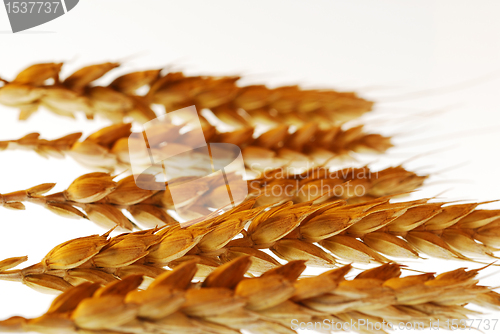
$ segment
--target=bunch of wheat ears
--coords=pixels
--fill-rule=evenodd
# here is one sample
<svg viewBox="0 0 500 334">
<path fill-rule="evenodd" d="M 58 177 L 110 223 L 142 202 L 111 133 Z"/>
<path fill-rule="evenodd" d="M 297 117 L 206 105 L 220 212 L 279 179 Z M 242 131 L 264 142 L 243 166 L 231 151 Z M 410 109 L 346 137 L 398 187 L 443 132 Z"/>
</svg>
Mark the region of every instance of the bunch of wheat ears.
<svg viewBox="0 0 500 334">
<path fill-rule="evenodd" d="M 71 117 L 81 112 L 91 119 L 97 115 L 114 123 L 81 140 L 82 132 L 51 140 L 43 139 L 35 132 L 18 139 L 0 141 L 0 150 L 29 149 L 45 157 L 73 158 L 93 172 L 79 176 L 62 192 L 48 194 L 56 183 L 45 183 L 23 190 L 0 194 L 0 207 L 23 211 L 26 203 L 37 204 L 65 218 L 87 219 L 107 229 L 107 233 L 70 240 L 53 248 L 38 264 L 15 270 L 27 257 L 10 258 L 0 262 L 0 279 L 22 283 L 36 290 L 60 294 L 45 314 L 35 319 L 15 317 L 0 322 L 0 330 L 14 332 L 119 334 L 124 333 L 232 333 L 295 333 L 292 322 L 321 322 L 328 318 L 337 322 L 368 321 L 384 323 L 421 320 L 427 328 L 434 320 L 463 319 L 477 312 L 465 307 L 468 303 L 500 310 L 500 296 L 491 288 L 478 285 L 477 275 L 480 270 L 459 269 L 437 275 L 431 273 L 403 276 L 394 258 L 419 258 L 423 255 L 444 259 L 455 259 L 488 264 L 496 259 L 494 253 L 500 245 L 500 210 L 476 209 L 482 203 L 454 204 L 427 198 L 410 201 L 393 201 L 421 187 L 427 177 L 398 166 L 376 171 L 368 167 L 335 169 L 337 162 L 355 152 L 383 152 L 392 146 L 389 137 L 364 133 L 361 125 L 347 129 L 343 124 L 371 110 L 372 103 L 353 94 L 327 90 L 305 90 L 295 87 L 238 86 L 238 77 L 188 77 L 180 73 L 163 74 L 160 69 L 124 74 L 103 87 L 92 83 L 120 64 L 106 63 L 84 67 L 61 81 L 59 74 L 63 64 L 48 63 L 29 66 L 12 81 L 1 79 L 0 104 L 18 108 L 23 121 L 42 106 L 56 114 Z M 229 210 L 222 210 L 221 195 L 229 189 L 218 177 L 183 177 L 164 182 L 162 190 L 141 189 L 130 171 L 131 122 L 143 123 L 157 118 L 152 106 L 162 105 L 167 113 L 193 104 L 200 113 L 199 117 L 206 142 L 235 144 L 241 148 L 249 177 L 246 184 L 247 199 Z M 165 124 L 148 130 L 183 150 L 190 147 L 194 136 L 182 132 L 183 125 Z M 375 263 L 379 265 L 348 279 L 353 263 Z M 317 276 L 301 275 L 307 266 L 335 268 Z M 356 328 L 362 333 L 386 333 L 385 329 Z M 172 215 L 172 209 L 185 222 L 179 223 Z M 221 131 L 220 123 L 230 127 L 233 131 Z M 185 170 L 197 168 L 186 163 Z M 171 197 L 175 189 L 177 204 Z M 118 229 L 125 233 L 112 236 Z M 275 193 L 276 188 L 288 190 Z"/>
</svg>

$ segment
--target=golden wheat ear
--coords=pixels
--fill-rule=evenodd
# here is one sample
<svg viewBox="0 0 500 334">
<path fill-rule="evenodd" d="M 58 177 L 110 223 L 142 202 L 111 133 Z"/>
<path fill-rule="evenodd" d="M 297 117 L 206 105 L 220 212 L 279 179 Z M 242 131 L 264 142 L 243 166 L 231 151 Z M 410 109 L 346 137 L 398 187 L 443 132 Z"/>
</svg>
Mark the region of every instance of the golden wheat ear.
<svg viewBox="0 0 500 334">
<path fill-rule="evenodd" d="M 202 128 L 206 142 L 212 143 L 228 143 L 237 145 L 242 149 L 246 167 L 251 172 L 262 172 L 269 168 L 277 168 L 292 164 L 297 168 L 309 168 L 313 166 L 322 166 L 327 167 L 335 164 L 339 160 L 348 159 L 350 153 L 358 153 L 369 152 L 382 153 L 392 146 L 390 138 L 375 134 L 365 134 L 360 126 L 344 130 L 339 126 L 333 126 L 327 129 L 321 129 L 317 123 L 310 123 L 299 127 L 292 133 L 287 125 L 275 127 L 254 138 L 254 127 L 247 127 L 230 132 L 221 133 L 213 126 L 206 122 L 202 122 Z M 132 123 L 119 123 L 104 128 L 90 135 L 85 140 L 80 140 L 82 133 L 76 133 L 52 140 L 41 139 L 39 133 L 31 133 L 19 139 L 0 141 L 0 150 L 31 150 L 44 157 L 61 157 L 70 156 L 84 166 L 94 171 L 104 171 L 113 172 L 117 170 L 130 169 L 130 137 Z M 189 133 L 181 133 L 182 126 L 164 123 L 150 126 L 147 131 L 154 132 L 161 132 L 166 143 L 189 146 Z M 157 153 L 152 148 L 152 154 Z"/>
<path fill-rule="evenodd" d="M 217 175 L 190 180 L 190 187 L 185 187 L 183 183 L 172 180 L 166 185 L 162 184 L 166 190 L 149 190 L 140 188 L 137 184 L 134 176 L 127 176 L 116 182 L 115 177 L 108 173 L 96 172 L 80 176 L 64 191 L 47 195 L 56 183 L 46 183 L 24 190 L 0 194 L 0 206 L 16 210 L 25 210 L 24 202 L 41 205 L 52 212 L 66 218 L 87 219 L 107 229 L 117 226 L 124 230 L 132 230 L 135 226 L 121 211 L 127 210 L 138 223 L 147 228 L 157 226 L 174 225 L 178 222 L 168 214 L 167 210 L 177 209 L 177 213 L 190 219 L 211 214 L 213 208 L 218 209 L 224 203 L 219 203 L 217 194 L 227 190 L 225 183 L 221 184 Z M 384 196 L 391 196 L 412 191 L 421 186 L 427 176 L 420 176 L 401 167 L 390 168 L 376 172 L 372 171 L 367 167 L 333 171 L 323 168 L 312 168 L 300 174 L 291 174 L 285 169 L 278 169 L 264 172 L 259 178 L 240 184 L 248 193 L 248 198 L 256 198 L 258 207 L 288 201 L 299 203 L 314 200 L 318 203 L 346 199 L 357 202 L 367 201 Z M 174 189 L 176 196 L 184 196 L 174 205 L 171 193 Z M 156 182 L 153 175 L 149 175 L 151 182 Z M 233 174 L 228 174 L 228 178 L 237 177 Z"/>
<path fill-rule="evenodd" d="M 21 111 L 20 119 L 26 119 L 41 106 L 59 115 L 71 117 L 80 112 L 84 113 L 89 119 L 98 114 L 115 122 L 121 122 L 126 118 L 132 118 L 142 124 L 157 117 L 150 104 L 162 104 L 167 112 L 195 104 L 199 110 L 210 109 L 220 120 L 238 127 L 251 125 L 253 122 L 278 124 L 283 123 L 296 125 L 314 121 L 321 123 L 338 124 L 358 117 L 372 109 L 373 103 L 365 100 L 350 92 L 345 93 L 332 90 L 303 90 L 296 86 L 283 87 L 272 89 L 259 85 L 242 87 L 237 85 L 238 77 L 219 77 L 201 76 L 187 77 L 181 73 L 169 73 L 163 76 L 158 69 L 129 73 L 116 78 L 107 86 L 92 85 L 94 81 L 100 78 L 121 64 L 108 62 L 81 68 L 65 79 L 60 80 L 59 75 L 62 63 L 35 64 L 20 72 L 12 82 L 4 81 L 4 85 L 0 88 L 0 104 L 17 108 Z M 143 95 L 138 95 L 138 88 L 147 87 L 148 91 Z M 242 117 L 240 110 L 245 110 L 246 117 Z"/>
<path fill-rule="evenodd" d="M 475 278 L 480 270 L 459 269 L 437 275 L 431 273 L 402 277 L 400 267 L 395 264 L 388 264 L 361 272 L 353 280 L 345 277 L 352 269 L 349 265 L 307 278 L 298 278 L 305 268 L 304 261 L 294 261 L 266 272 L 261 277 L 249 278 L 244 275 L 253 263 L 250 257 L 242 256 L 215 269 L 202 283 L 190 283 L 196 272 L 196 262 L 192 261 L 160 275 L 144 290 L 138 289 L 144 279 L 139 275 L 131 275 L 124 279 L 101 286 L 97 284 L 85 283 L 67 290 L 55 299 L 47 312 L 40 317 L 32 319 L 14 317 L 0 322 L 0 330 L 11 332 L 25 332 L 32 331 L 44 333 L 55 329 L 69 333 L 85 332 L 90 333 L 157 333 L 183 332 L 196 333 L 239 333 L 244 330 L 254 333 L 295 333 L 294 321 L 306 323 L 326 320 L 336 322 L 369 320 L 373 323 L 390 325 L 409 321 L 421 323 L 423 328 L 427 328 L 435 322 L 452 318 L 465 321 L 468 314 L 479 314 L 464 305 L 471 304 L 498 310 L 500 306 L 500 296 L 490 288 L 478 285 Z M 367 332 L 364 328 L 352 328 L 360 333 Z"/>
<path fill-rule="evenodd" d="M 394 261 L 388 258 L 417 258 L 422 254 L 440 258 L 472 261 L 476 258 L 481 258 L 485 261 L 491 260 L 500 241 L 500 210 L 477 210 L 478 203 L 454 205 L 443 203 L 430 203 L 425 199 L 408 202 L 390 203 L 388 197 L 361 204 L 348 204 L 342 200 L 319 204 L 312 201 L 295 204 L 288 202 L 271 206 L 255 207 L 256 199 L 250 200 L 224 213 L 184 228 L 177 225 L 124 234 L 109 239 L 109 233 L 74 239 L 57 246 L 39 263 L 21 270 L 11 269 L 22 262 L 23 258 L 8 259 L 1 263 L 7 264 L 0 274 L 0 279 L 23 282 L 33 288 L 54 291 L 65 291 L 68 287 L 87 281 L 101 283 L 124 278 L 132 274 L 145 275 L 151 280 L 165 271 L 165 267 L 175 268 L 195 261 L 198 268 L 197 277 L 205 277 L 222 265 L 243 256 L 252 258 L 251 265 L 247 269 L 249 274 L 257 275 L 280 266 L 277 257 L 288 262 L 298 261 L 309 266 L 336 267 L 345 262 L 374 263 L 390 263 Z M 262 250 L 271 250 L 272 256 Z"/>
</svg>

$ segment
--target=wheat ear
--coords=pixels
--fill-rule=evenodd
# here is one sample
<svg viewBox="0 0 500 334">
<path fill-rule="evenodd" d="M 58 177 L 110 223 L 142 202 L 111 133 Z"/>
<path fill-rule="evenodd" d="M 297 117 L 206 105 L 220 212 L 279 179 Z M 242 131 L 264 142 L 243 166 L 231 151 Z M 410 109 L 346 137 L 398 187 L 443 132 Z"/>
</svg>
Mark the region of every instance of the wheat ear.
<svg viewBox="0 0 500 334">
<path fill-rule="evenodd" d="M 500 295 L 490 288 L 478 285 L 477 275 L 480 270 L 469 270 L 459 269 L 437 275 L 431 273 L 402 277 L 400 267 L 395 264 L 388 264 L 362 272 L 352 279 L 344 278 L 351 269 L 350 265 L 307 278 L 298 278 L 306 267 L 303 261 L 295 261 L 273 269 L 256 278 L 244 278 L 245 274 L 251 265 L 250 257 L 240 257 L 214 270 L 202 283 L 191 283 L 196 271 L 196 261 L 187 262 L 171 271 L 162 274 L 145 290 L 137 290 L 142 282 L 142 276 L 132 275 L 121 281 L 113 282 L 102 287 L 98 284 L 86 283 L 68 290 L 55 299 L 47 312 L 40 317 L 32 319 L 14 317 L 0 322 L 0 329 L 9 332 L 25 332 L 104 333 L 218 333 L 236 334 L 243 330 L 253 333 L 296 333 L 292 328 L 294 319 L 303 322 L 321 322 L 325 319 L 341 322 L 368 320 L 373 323 L 421 322 L 424 329 L 434 322 L 441 319 L 443 327 L 447 319 L 467 319 L 467 315 L 478 313 L 463 306 L 469 303 L 498 310 L 500 306 Z M 361 333 L 386 333 L 385 329 L 374 331 L 368 328 L 358 327 L 352 329 Z"/>
<path fill-rule="evenodd" d="M 252 256 L 251 273 L 258 274 L 280 265 L 277 259 L 261 250 L 270 249 L 275 256 L 287 261 L 304 260 L 310 266 L 335 267 L 342 261 L 366 263 L 385 263 L 392 262 L 381 254 L 399 258 L 419 258 L 419 252 L 439 258 L 469 260 L 464 254 L 491 259 L 496 248 L 500 243 L 500 210 L 475 210 L 478 204 L 448 205 L 441 203 L 429 203 L 425 200 L 389 204 L 388 199 L 378 199 L 364 204 L 346 205 L 343 200 L 319 205 L 311 201 L 298 204 L 286 203 L 266 208 L 252 208 L 255 203 L 254 198 L 223 214 L 183 228 L 178 225 L 119 235 L 109 240 L 109 233 L 71 240 L 55 247 L 40 263 L 21 270 L 9 270 L 25 260 L 25 257 L 5 260 L 10 265 L 2 270 L 0 265 L 0 279 L 24 282 L 31 287 L 59 291 L 65 290 L 72 284 L 79 284 L 84 281 L 107 282 L 133 274 L 139 274 L 154 278 L 167 266 L 173 267 L 197 258 L 200 275 L 206 275 L 222 264 L 241 256 Z M 244 237 L 236 238 L 240 233 Z"/>
<path fill-rule="evenodd" d="M 166 211 L 174 209 L 185 218 L 196 218 L 210 213 L 209 207 L 217 209 L 226 204 L 217 202 L 220 198 L 217 194 L 228 190 L 220 177 L 190 178 L 181 178 L 177 183 L 174 179 L 167 185 L 166 190 L 146 190 L 138 187 L 133 175 L 115 182 L 114 177 L 107 173 L 96 172 L 80 176 L 63 192 L 46 195 L 56 184 L 46 183 L 24 190 L 0 194 L 0 206 L 11 209 L 20 210 L 25 209 L 23 201 L 41 205 L 53 212 L 67 218 L 88 218 L 95 223 L 108 229 L 117 225 L 124 230 L 132 230 L 134 226 L 123 214 L 121 210 L 129 211 L 137 222 L 146 227 L 169 225 L 177 223 Z M 241 184 L 248 192 L 250 197 L 259 197 L 257 205 L 267 205 L 290 199 L 297 203 L 308 201 L 321 196 L 321 201 L 329 201 L 341 198 L 351 198 L 359 201 L 412 191 L 421 186 L 427 176 L 420 176 L 401 167 L 392 167 L 375 173 L 365 166 L 364 168 L 352 168 L 336 171 L 329 171 L 323 168 L 313 168 L 298 174 L 289 174 L 283 169 L 267 171 L 258 178 Z M 182 202 L 182 207 L 175 206 L 170 191 L 176 187 L 176 196 L 180 196 L 179 190 L 184 191 L 182 200 L 178 199 L 177 203 Z M 183 181 L 190 180 L 190 186 L 185 188 Z M 228 173 L 228 179 L 239 176 Z M 362 193 L 358 193 L 358 189 L 362 189 Z M 233 189 L 236 195 L 237 189 Z"/>
<path fill-rule="evenodd" d="M 216 128 L 205 122 L 202 126 L 206 141 L 216 143 L 229 143 L 237 145 L 242 149 L 245 163 L 248 169 L 261 171 L 267 168 L 273 168 L 282 167 L 292 162 L 299 167 L 304 166 L 323 165 L 328 166 L 351 153 L 371 152 L 382 153 L 392 146 L 390 138 L 375 134 L 365 134 L 360 126 L 344 130 L 339 125 L 322 131 L 316 123 L 311 123 L 301 126 L 291 134 L 287 125 L 276 127 L 254 138 L 254 128 L 243 128 L 232 132 L 218 133 Z M 129 147 L 129 140 L 131 124 L 116 124 L 102 129 L 92 134 L 84 140 L 79 141 L 82 133 L 76 133 L 52 140 L 40 139 L 39 133 L 31 133 L 19 139 L 0 141 L 0 150 L 31 150 L 45 157 L 63 157 L 68 154 L 81 164 L 95 171 L 100 170 L 110 172 L 130 168 Z M 148 130 L 153 132 L 160 131 L 170 144 L 189 146 L 189 134 L 180 134 L 181 126 L 161 124 L 161 129 L 156 129 L 154 125 Z"/>
<path fill-rule="evenodd" d="M 20 119 L 26 119 L 42 105 L 58 115 L 73 117 L 76 112 L 84 112 L 89 119 L 99 114 L 115 122 L 122 122 L 124 118 L 130 117 L 141 123 L 154 119 L 157 115 L 150 107 L 152 103 L 163 105 L 167 112 L 195 104 L 199 110 L 210 109 L 221 120 L 236 126 L 247 126 L 253 122 L 300 124 L 314 120 L 323 124 L 332 124 L 356 118 L 371 109 L 373 103 L 357 97 L 355 93 L 342 93 L 331 90 L 303 90 L 296 86 L 283 87 L 272 89 L 262 85 L 241 87 L 236 84 L 240 77 L 217 77 L 203 76 L 187 77 L 179 72 L 161 76 L 161 70 L 153 70 L 129 73 L 116 78 L 109 86 L 91 85 L 95 81 L 120 65 L 110 62 L 83 67 L 62 81 L 58 78 L 63 63 L 46 63 L 33 65 L 20 72 L 13 81 L 4 83 L 0 90 L 0 104 L 20 108 Z M 148 92 L 141 96 L 137 95 L 137 90 L 145 86 L 149 87 Z M 239 110 L 245 110 L 247 118 L 242 116 Z"/>
</svg>

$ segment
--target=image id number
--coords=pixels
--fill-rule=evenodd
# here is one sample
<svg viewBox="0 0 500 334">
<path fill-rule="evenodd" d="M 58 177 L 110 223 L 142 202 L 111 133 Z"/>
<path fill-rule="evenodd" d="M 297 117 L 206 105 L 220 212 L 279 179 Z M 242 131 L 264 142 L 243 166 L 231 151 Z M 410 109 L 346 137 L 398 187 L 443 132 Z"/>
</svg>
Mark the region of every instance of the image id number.
<svg viewBox="0 0 500 334">
<path fill-rule="evenodd" d="M 58 7 L 60 3 L 58 2 L 7 2 L 5 5 L 9 14 L 12 13 L 16 14 L 19 13 L 56 13 Z"/>
</svg>

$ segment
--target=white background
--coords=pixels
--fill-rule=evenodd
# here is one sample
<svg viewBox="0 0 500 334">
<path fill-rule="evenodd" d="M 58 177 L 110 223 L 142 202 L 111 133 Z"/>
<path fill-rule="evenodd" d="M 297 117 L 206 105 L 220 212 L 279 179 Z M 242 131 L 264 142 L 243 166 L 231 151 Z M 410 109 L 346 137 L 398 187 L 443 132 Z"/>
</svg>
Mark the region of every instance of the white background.
<svg viewBox="0 0 500 334">
<path fill-rule="evenodd" d="M 439 172 L 416 197 L 433 196 L 445 190 L 446 199 L 480 201 L 500 198 L 498 168 L 498 149 L 500 122 L 500 1 L 178 1 L 82 0 L 71 12 L 49 23 L 18 34 L 11 34 L 6 12 L 0 8 L 0 78 L 13 79 L 17 72 L 32 63 L 49 61 L 66 62 L 62 75 L 67 75 L 80 66 L 103 61 L 124 61 L 124 66 L 115 73 L 168 65 L 191 74 L 244 74 L 246 83 L 300 84 L 306 87 L 352 89 L 380 102 L 373 114 L 364 118 L 375 120 L 369 128 L 387 134 L 397 134 L 394 141 L 398 145 L 386 155 L 369 157 L 380 167 L 398 164 L 420 153 L 428 153 L 404 165 L 423 172 Z M 34 205 L 27 205 L 27 211 L 15 212 L 0 208 L 0 258 L 29 255 L 29 264 L 38 262 L 53 246 L 72 238 L 102 232 L 99 228 L 88 222 L 62 219 Z M 71 160 L 44 159 L 31 152 L 0 152 L 0 192 L 4 193 L 46 182 L 58 182 L 56 191 L 64 190 L 72 180 L 86 171 Z M 88 121 L 79 116 L 77 121 L 57 117 L 45 111 L 37 113 L 27 122 L 17 122 L 17 111 L 0 106 L 0 140 L 18 138 L 30 132 L 39 132 L 48 139 L 79 131 L 88 134 L 108 124 L 105 120 Z M 0 282 L 0 319 L 15 315 L 36 316 L 45 311 L 53 297 L 37 293 L 18 283 Z M 419 263 L 411 262 L 412 267 L 430 271 L 450 270 L 462 266 L 476 268 L 480 265 L 452 261 L 428 260 Z M 484 279 L 483 283 L 498 286 L 500 273 L 494 267 L 482 274 L 497 273 Z M 486 318 L 499 318 L 500 312 L 492 312 Z M 500 208 L 499 202 L 484 207 Z M 102 82 L 109 82 L 111 75 Z"/>
</svg>

